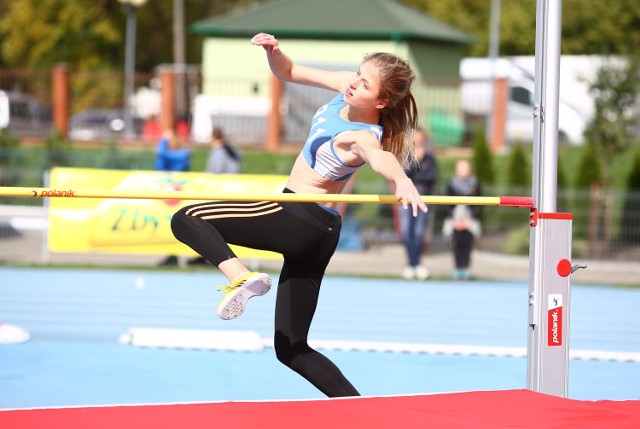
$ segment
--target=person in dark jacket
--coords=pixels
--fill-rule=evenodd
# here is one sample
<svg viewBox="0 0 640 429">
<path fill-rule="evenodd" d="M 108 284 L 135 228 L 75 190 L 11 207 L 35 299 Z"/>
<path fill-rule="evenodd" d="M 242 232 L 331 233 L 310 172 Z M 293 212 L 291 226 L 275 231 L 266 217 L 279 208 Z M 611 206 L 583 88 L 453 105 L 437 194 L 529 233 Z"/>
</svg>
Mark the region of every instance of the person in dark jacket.
<svg viewBox="0 0 640 429">
<path fill-rule="evenodd" d="M 481 236 L 480 216 L 481 206 L 477 205 L 461 205 L 447 206 L 447 216 L 443 224 L 443 235 L 451 240 L 455 266 L 454 279 L 459 280 L 470 280 L 469 268 L 471 263 L 471 251 L 475 240 Z M 447 194 L 451 196 L 477 196 L 481 195 L 479 182 L 476 176 L 472 174 L 472 168 L 470 162 L 465 159 L 459 159 L 456 164 L 454 175 L 447 185 Z"/>
</svg>

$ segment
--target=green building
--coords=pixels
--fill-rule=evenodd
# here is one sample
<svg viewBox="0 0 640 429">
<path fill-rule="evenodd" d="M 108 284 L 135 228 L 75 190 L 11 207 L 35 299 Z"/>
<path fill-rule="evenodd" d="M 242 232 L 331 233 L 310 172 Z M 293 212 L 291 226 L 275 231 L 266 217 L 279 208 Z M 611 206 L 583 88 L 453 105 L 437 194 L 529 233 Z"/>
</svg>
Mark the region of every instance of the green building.
<svg viewBox="0 0 640 429">
<path fill-rule="evenodd" d="M 354 70 L 365 54 L 378 51 L 392 52 L 410 61 L 419 78 L 413 92 L 419 106 L 421 125 L 436 134 L 434 121 L 441 121 L 444 115 L 453 121 L 461 118 L 458 93 L 459 67 L 466 45 L 474 41 L 473 37 L 451 26 L 428 17 L 422 12 L 392 0 L 273 0 L 237 10 L 227 14 L 196 22 L 190 26 L 191 33 L 204 35 L 202 72 L 203 80 L 202 91 L 205 96 L 226 97 L 233 101 L 254 99 L 253 109 L 268 109 L 271 74 L 262 48 L 251 45 L 250 38 L 258 32 L 272 33 L 277 37 L 284 52 L 297 63 L 333 70 Z M 301 116 L 286 128 L 294 136 L 306 129 L 315 109 L 326 101 L 328 96 L 317 91 L 286 88 L 288 101 L 294 104 L 283 107 L 287 115 L 293 112 Z M 445 138 L 434 135 L 437 145 L 449 145 Z M 286 140 L 297 140 L 296 136 Z M 451 136 L 455 141 L 459 136 Z"/>
</svg>

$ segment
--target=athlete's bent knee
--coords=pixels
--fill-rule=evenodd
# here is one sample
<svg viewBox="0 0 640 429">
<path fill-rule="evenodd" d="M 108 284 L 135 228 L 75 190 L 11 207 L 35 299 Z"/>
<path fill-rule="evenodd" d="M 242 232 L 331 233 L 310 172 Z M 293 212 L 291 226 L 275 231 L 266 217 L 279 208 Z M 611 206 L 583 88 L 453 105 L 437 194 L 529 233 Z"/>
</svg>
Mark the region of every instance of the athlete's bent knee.
<svg viewBox="0 0 640 429">
<path fill-rule="evenodd" d="M 295 357 L 306 353 L 311 350 L 306 341 L 293 341 L 280 332 L 277 332 L 274 337 L 274 347 L 277 359 L 286 366 L 291 367 L 293 361 Z"/>
<path fill-rule="evenodd" d="M 181 209 L 172 216 L 170 226 L 173 233 L 175 237 L 179 237 L 184 229 L 187 223 L 187 219 L 188 215 L 186 215 L 184 209 Z"/>
</svg>

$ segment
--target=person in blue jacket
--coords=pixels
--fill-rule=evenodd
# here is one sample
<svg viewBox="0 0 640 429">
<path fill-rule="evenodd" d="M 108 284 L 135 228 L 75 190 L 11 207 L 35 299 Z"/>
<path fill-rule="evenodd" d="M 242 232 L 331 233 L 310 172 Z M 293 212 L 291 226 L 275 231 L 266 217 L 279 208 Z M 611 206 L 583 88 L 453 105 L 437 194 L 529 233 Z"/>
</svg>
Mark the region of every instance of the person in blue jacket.
<svg viewBox="0 0 640 429">
<path fill-rule="evenodd" d="M 162 136 L 157 145 L 156 150 L 155 169 L 159 171 L 189 171 L 191 163 L 191 152 L 189 148 L 182 147 L 172 131 L 165 131 Z"/>
<path fill-rule="evenodd" d="M 176 172 L 190 171 L 191 161 L 191 149 L 181 146 L 179 141 L 171 130 L 164 132 L 156 147 L 155 170 L 159 171 Z M 178 266 L 178 257 L 175 255 L 170 255 L 160 262 L 160 266 Z"/>
</svg>

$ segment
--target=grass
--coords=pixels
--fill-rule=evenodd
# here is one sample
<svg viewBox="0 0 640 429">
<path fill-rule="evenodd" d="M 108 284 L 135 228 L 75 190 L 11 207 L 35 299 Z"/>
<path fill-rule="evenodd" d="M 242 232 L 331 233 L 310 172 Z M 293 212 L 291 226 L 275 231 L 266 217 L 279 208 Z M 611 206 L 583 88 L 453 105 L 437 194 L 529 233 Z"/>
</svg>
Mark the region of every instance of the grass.
<svg viewBox="0 0 640 429">
<path fill-rule="evenodd" d="M 88 146 L 69 145 L 53 153 L 42 145 L 38 146 L 19 147 L 10 159 L 0 159 L 0 167 L 16 167 L 20 169 L 46 169 L 54 162 L 73 167 L 131 169 L 154 170 L 155 147 L 118 146 L 112 143 L 101 146 Z M 244 157 L 242 172 L 253 174 L 288 174 L 298 153 L 289 152 L 276 153 L 253 149 L 243 149 Z M 624 189 L 632 166 L 633 155 L 640 145 L 632 144 L 617 154 L 608 168 L 610 179 L 616 189 Z M 559 148 L 558 161 L 566 175 L 569 184 L 574 183 L 577 177 L 581 154 L 581 148 L 567 146 Z M 441 189 L 452 175 L 455 162 L 460 156 L 470 156 L 471 152 L 449 151 L 438 152 L 439 180 Z M 366 166 L 358 174 L 359 178 L 358 191 L 365 193 L 377 193 L 387 188 L 385 182 Z M 510 157 L 506 154 L 494 155 L 493 160 L 497 187 L 507 186 L 507 174 Z M 204 171 L 209 148 L 203 145 L 192 149 L 192 171 Z M 529 161 L 532 162 L 532 153 L 528 152 Z"/>
<path fill-rule="evenodd" d="M 44 145 L 18 147 L 10 157 L 0 157 L 0 186 L 37 186 L 45 170 L 54 163 L 73 167 L 148 170 L 154 170 L 155 149 L 152 145 L 136 146 L 118 146 L 113 142 L 98 146 L 82 146 L 65 143 L 60 145 L 53 151 Z M 285 175 L 289 173 L 297 154 L 289 150 L 281 153 L 276 153 L 253 149 L 243 148 L 244 158 L 241 172 L 253 174 L 272 174 Z M 629 177 L 635 152 L 638 148 L 638 144 L 630 146 L 616 155 L 608 169 L 611 182 L 616 190 L 624 190 Z M 388 194 L 390 190 L 386 180 L 375 174 L 369 166 L 365 165 L 358 173 L 354 192 L 362 194 Z M 460 156 L 471 156 L 470 149 L 451 151 L 445 150 L 437 154 L 439 169 L 437 194 L 444 194 L 446 183 L 452 175 L 455 162 Z M 560 148 L 558 158 L 569 184 L 575 183 L 581 159 L 581 148 L 565 146 Z M 496 183 L 492 187 L 482 184 L 486 194 L 502 194 L 508 186 L 507 173 L 509 169 L 510 157 L 508 153 L 493 156 Z M 199 145 L 192 149 L 192 171 L 204 171 L 209 148 L 205 145 Z M 358 210 L 358 219 L 369 219 L 381 216 L 380 208 L 375 205 L 362 205 Z M 508 193 L 528 194 L 531 186 L 526 186 L 520 190 L 506 189 Z M 532 153 L 528 152 L 530 166 L 532 162 Z M 15 171 L 10 174 L 4 174 L 3 170 Z M 382 213 L 382 217 L 388 217 L 390 213 Z"/>
</svg>

